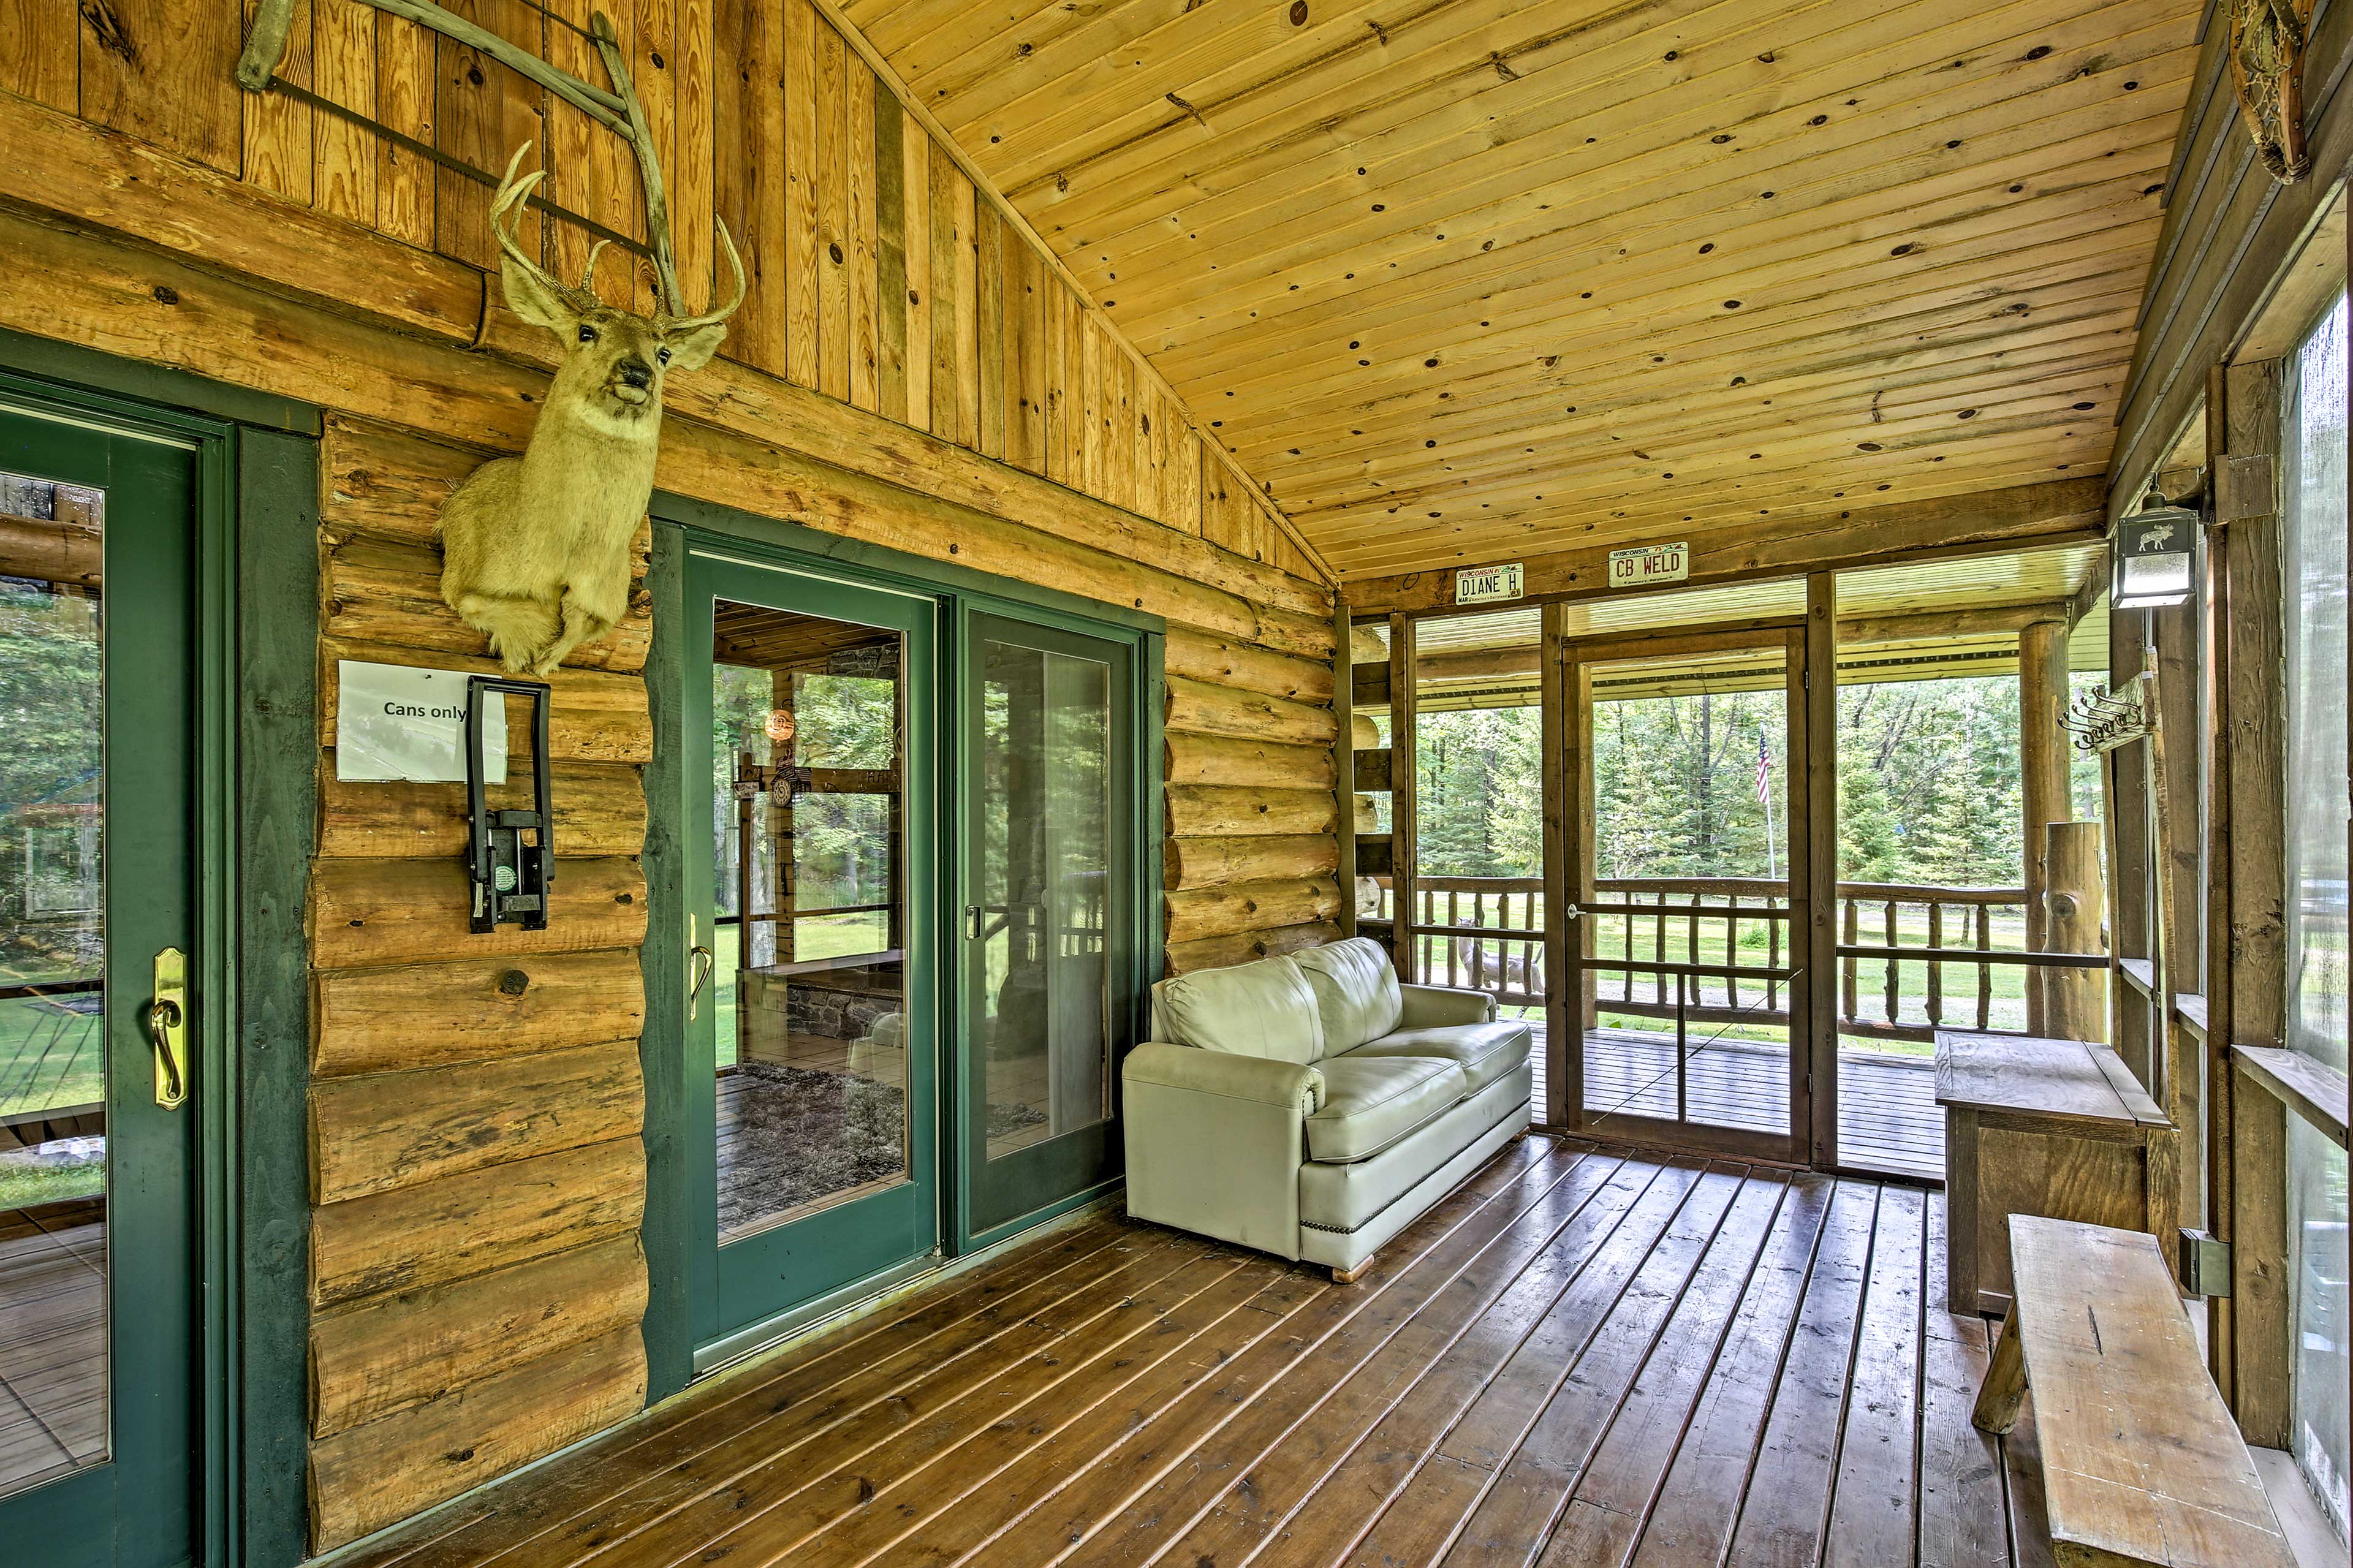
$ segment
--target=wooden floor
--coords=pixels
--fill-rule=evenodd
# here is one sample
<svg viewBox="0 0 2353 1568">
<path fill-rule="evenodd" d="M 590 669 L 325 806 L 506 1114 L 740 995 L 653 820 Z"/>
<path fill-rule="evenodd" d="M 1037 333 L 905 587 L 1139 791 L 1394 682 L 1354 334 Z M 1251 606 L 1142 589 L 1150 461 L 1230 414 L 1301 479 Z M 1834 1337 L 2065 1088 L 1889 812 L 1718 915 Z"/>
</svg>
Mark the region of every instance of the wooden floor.
<svg viewBox="0 0 2353 1568">
<path fill-rule="evenodd" d="M 424 1568 L 575 1564 L 976 1564 L 1367 1565 L 1829 1565 L 1848 1568 L 2047 1563 L 2027 1421 L 2004 1448 L 1967 1420 L 1986 1353 L 1985 1324 L 1942 1311 L 1941 1196 L 1915 1188 L 1683 1160 L 1651 1160 L 1537 1134 L 1511 1146 L 1383 1251 L 1363 1279 L 1343 1288 L 1317 1270 L 1111 1216 L 1090 1219 L 689 1394 L 630 1429 L 372 1547 L 353 1563 Z"/>
<path fill-rule="evenodd" d="M 0 1492 L 11 1491 L 104 1458 L 107 1430 L 106 1248 L 102 1202 L 92 1200 L 0 1212 Z"/>
</svg>

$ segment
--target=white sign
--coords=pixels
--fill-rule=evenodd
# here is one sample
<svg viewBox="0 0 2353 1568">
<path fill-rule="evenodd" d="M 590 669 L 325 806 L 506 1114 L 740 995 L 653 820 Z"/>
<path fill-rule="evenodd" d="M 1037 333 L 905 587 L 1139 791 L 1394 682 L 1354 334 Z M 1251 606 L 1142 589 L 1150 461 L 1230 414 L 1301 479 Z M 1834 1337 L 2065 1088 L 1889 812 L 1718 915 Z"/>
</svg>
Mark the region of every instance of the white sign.
<svg viewBox="0 0 2353 1568">
<path fill-rule="evenodd" d="M 1457 571 L 1456 601 L 1458 605 L 1512 600 L 1522 597 L 1525 591 L 1525 564 L 1516 563 L 1477 569 L 1465 569 Z"/>
<path fill-rule="evenodd" d="M 464 782 L 467 776 L 464 745 L 468 673 L 342 659 L 338 666 L 340 688 L 336 732 L 337 778 L 343 781 Z M 504 783 L 507 775 L 506 704 L 501 699 L 484 714 L 483 741 L 486 782 Z"/>
<path fill-rule="evenodd" d="M 1609 585 L 1614 588 L 1639 587 L 1688 579 L 1688 542 L 1678 542 L 1611 551 L 1609 557 Z"/>
</svg>

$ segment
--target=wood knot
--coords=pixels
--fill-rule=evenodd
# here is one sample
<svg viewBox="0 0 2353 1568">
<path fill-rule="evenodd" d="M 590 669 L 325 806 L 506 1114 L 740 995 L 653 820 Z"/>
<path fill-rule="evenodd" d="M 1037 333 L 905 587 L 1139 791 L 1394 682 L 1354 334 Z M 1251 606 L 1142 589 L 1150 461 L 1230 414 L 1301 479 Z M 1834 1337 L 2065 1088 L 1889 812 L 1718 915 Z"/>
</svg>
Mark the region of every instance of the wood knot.
<svg viewBox="0 0 2353 1568">
<path fill-rule="evenodd" d="M 497 983 L 499 991 L 509 997 L 518 997 L 523 994 L 529 987 L 530 978 L 526 973 L 518 969 L 508 969 L 501 974 Z"/>
</svg>

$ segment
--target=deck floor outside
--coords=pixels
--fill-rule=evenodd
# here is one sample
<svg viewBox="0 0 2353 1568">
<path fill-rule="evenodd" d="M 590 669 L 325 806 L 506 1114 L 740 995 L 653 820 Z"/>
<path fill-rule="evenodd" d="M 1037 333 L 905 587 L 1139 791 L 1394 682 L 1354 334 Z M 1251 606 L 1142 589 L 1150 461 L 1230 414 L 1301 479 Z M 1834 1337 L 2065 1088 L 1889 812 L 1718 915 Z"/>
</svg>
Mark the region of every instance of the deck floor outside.
<svg viewBox="0 0 2353 1568">
<path fill-rule="evenodd" d="M 1845 1047 L 1840 1053 L 1838 1163 L 1841 1166 L 1938 1183 L 1944 1178 L 1944 1113 L 1936 1103 L 1934 1058 Z M 1785 1049 L 1746 1041 L 1715 1040 L 1694 1051 L 1687 1065 L 1686 1110 L 1692 1121 L 1775 1132 L 1788 1126 L 1788 1079 Z M 1672 1120 L 1676 1112 L 1672 1037 L 1641 1031 L 1604 1028 L 1587 1032 L 1585 1100 L 1588 1113 L 1616 1112 Z M 1540 1025 L 1537 1034 L 1535 1101 L 1543 1104 L 1545 1065 Z M 1588 1131 L 1610 1136 L 1607 1122 Z"/>
<path fill-rule="evenodd" d="M 1111 1215 L 1084 1220 L 688 1395 L 577 1454 L 429 1517 L 353 1560 L 370 1568 L 660 1564 L 1268 1564 L 1636 1565 L 2021 1565 L 2046 1563 L 2030 1418 L 2004 1443 L 1968 1425 L 1988 1343 L 1985 1323 L 1942 1310 L 1942 1195 L 1912 1187 L 1631 1152 L 1539 1134 L 1509 1147 L 1388 1246 L 1357 1284 L 1338 1287 L 1323 1271 Z"/>
<path fill-rule="evenodd" d="M 107 1432 L 106 1250 L 103 1205 L 97 1199 L 0 1212 L 0 1494 L 18 1489 L 105 1458 Z"/>
</svg>

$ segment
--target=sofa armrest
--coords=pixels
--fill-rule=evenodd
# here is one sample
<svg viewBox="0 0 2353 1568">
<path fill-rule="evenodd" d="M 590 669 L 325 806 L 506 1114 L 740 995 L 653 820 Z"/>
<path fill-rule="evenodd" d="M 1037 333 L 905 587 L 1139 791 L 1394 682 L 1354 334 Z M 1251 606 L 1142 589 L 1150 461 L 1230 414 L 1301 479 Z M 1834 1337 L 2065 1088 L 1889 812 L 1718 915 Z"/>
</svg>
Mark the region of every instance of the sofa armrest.
<svg viewBox="0 0 2353 1568">
<path fill-rule="evenodd" d="M 1297 1259 L 1300 1255 L 1298 1176 L 1304 1159 L 1304 1119 L 1323 1103 L 1324 1076 L 1311 1066 L 1150 1042 L 1134 1047 L 1123 1062 L 1124 1131 L 1129 1215 Z"/>
<path fill-rule="evenodd" d="M 1463 989 L 1411 984 L 1400 985 L 1403 1003 L 1399 1028 L 1439 1027 L 1493 1021 L 1497 1011 L 1495 998 L 1488 993 Z"/>
<path fill-rule="evenodd" d="M 1187 1047 L 1148 1043 L 1138 1046 L 1125 1058 L 1122 1074 L 1131 1089 L 1140 1084 L 1297 1110 L 1302 1116 L 1313 1114 L 1324 1103 L 1324 1076 L 1312 1066 Z"/>
</svg>

